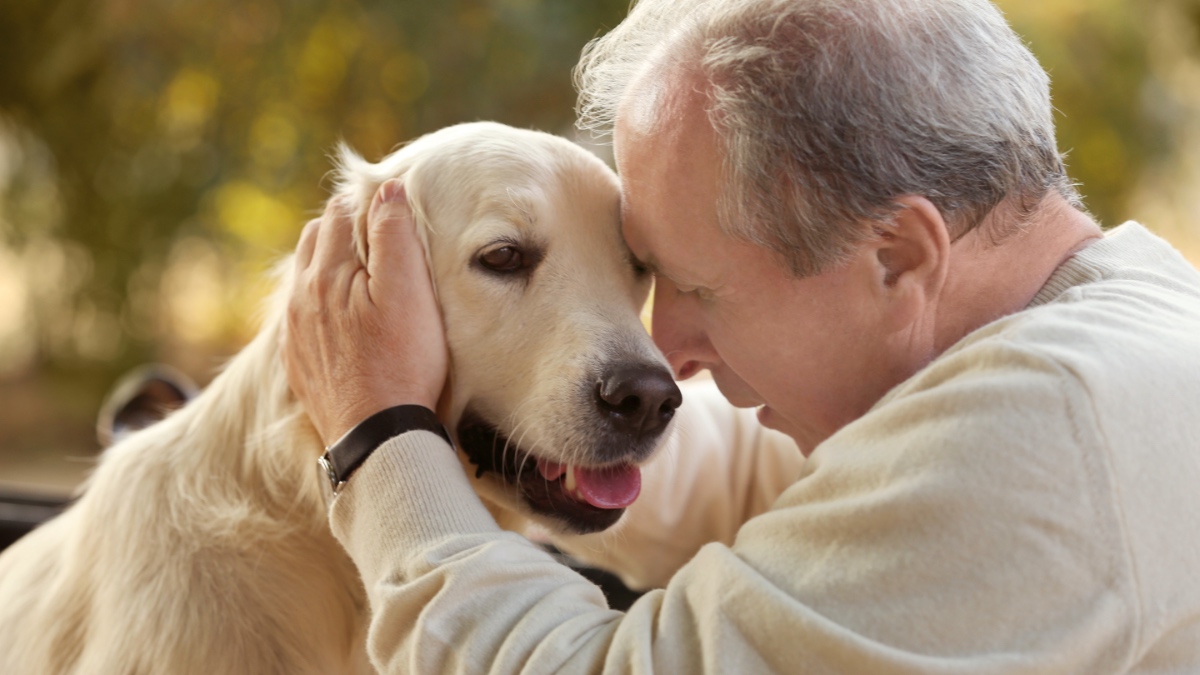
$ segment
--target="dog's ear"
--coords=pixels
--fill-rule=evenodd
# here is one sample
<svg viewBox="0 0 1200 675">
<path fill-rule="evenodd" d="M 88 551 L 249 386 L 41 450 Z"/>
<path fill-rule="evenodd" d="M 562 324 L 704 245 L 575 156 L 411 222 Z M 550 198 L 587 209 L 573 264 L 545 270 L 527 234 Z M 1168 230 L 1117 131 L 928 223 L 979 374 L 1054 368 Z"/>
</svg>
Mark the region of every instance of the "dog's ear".
<svg viewBox="0 0 1200 675">
<path fill-rule="evenodd" d="M 386 178 L 380 175 L 379 166 L 364 159 L 343 142 L 339 144 L 335 161 L 335 187 L 332 199 L 345 199 L 353 210 L 354 226 L 353 243 L 359 262 L 365 266 L 369 254 L 366 227 L 367 216 L 371 201 L 379 187 Z"/>
<path fill-rule="evenodd" d="M 411 146 L 402 149 L 385 158 L 377 164 L 368 162 L 343 143 L 338 148 L 335 197 L 345 197 L 354 207 L 354 244 L 358 260 L 365 266 L 370 254 L 367 232 L 367 222 L 370 206 L 380 186 L 388 180 L 399 179 L 403 181 L 407 200 L 424 252 L 427 264 L 433 270 L 429 239 L 430 230 L 428 212 L 425 207 L 421 163 L 418 155 Z M 436 278 L 434 285 L 436 293 Z"/>
</svg>

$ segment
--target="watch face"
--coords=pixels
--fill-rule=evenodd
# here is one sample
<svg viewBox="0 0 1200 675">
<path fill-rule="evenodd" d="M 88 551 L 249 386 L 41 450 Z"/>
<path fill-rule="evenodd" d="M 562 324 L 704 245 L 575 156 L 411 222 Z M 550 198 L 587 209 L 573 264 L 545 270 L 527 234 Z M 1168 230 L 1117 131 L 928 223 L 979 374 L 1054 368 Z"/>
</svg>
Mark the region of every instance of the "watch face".
<svg viewBox="0 0 1200 675">
<path fill-rule="evenodd" d="M 334 468 L 328 457 L 328 453 L 321 455 L 317 460 L 318 470 L 321 475 L 328 479 L 329 483 L 334 495 L 337 495 L 344 483 L 340 481 Z"/>
</svg>

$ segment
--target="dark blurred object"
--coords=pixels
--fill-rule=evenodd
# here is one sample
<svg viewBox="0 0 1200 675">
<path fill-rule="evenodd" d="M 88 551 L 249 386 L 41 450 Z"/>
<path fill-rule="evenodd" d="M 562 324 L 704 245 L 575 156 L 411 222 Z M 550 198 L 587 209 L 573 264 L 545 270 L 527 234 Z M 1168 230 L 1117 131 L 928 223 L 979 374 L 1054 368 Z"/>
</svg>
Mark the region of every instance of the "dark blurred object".
<svg viewBox="0 0 1200 675">
<path fill-rule="evenodd" d="M 622 611 L 627 611 L 633 603 L 646 592 L 628 588 L 615 574 L 602 569 L 588 566 L 564 553 L 552 545 L 543 543 L 542 548 L 552 555 L 558 562 L 571 568 L 600 588 L 607 600 L 610 608 Z"/>
<path fill-rule="evenodd" d="M 153 424 L 184 404 L 196 395 L 198 388 L 189 377 L 169 366 L 161 364 L 150 364 L 133 369 L 120 378 L 105 399 L 97 418 L 96 433 L 101 447 L 110 446 L 128 434 Z M 45 521 L 57 515 L 70 504 L 71 498 L 65 495 L 35 494 L 0 486 L 0 550 L 4 549 Z"/>
<path fill-rule="evenodd" d="M 620 579 L 610 572 L 596 568 L 581 566 L 572 566 L 576 571 L 593 583 L 600 587 L 607 599 L 610 608 L 621 611 L 627 611 L 637 599 L 643 595 L 645 591 L 634 591 L 623 584 Z"/>
<path fill-rule="evenodd" d="M 198 390 L 194 382 L 186 375 L 168 366 L 161 364 L 151 364 L 136 368 L 120 378 L 102 405 L 97 420 L 97 438 L 102 448 L 111 445 L 126 435 L 159 421 L 194 397 Z"/>
<path fill-rule="evenodd" d="M 34 495 L 0 488 L 0 550 L 3 550 L 43 522 L 59 514 L 70 502 L 70 498 L 42 495 Z"/>
</svg>

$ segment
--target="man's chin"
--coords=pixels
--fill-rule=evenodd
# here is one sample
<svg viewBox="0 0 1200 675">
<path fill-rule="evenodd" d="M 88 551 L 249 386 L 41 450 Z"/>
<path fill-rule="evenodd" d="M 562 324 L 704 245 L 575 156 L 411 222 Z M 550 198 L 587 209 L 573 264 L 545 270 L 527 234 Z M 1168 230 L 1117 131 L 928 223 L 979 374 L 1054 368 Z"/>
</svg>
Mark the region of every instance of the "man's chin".
<svg viewBox="0 0 1200 675">
<path fill-rule="evenodd" d="M 770 406 L 764 403 L 760 396 L 737 378 L 731 383 L 719 374 L 714 372 L 713 377 L 718 389 L 730 404 L 737 408 L 757 408 L 756 415 L 760 424 L 765 427 L 786 434 L 798 443 L 806 457 L 815 443 L 806 443 L 810 435 L 801 433 L 802 427 L 797 426 Z M 803 450 L 807 446 L 807 451 Z"/>
<path fill-rule="evenodd" d="M 785 418 L 769 406 L 761 404 L 756 411 L 757 419 L 762 426 L 785 434 L 794 440 L 805 457 L 809 456 L 817 443 L 810 435 L 802 433 L 799 428 L 792 424 Z"/>
<path fill-rule="evenodd" d="M 759 405 L 756 412 L 759 423 L 763 426 L 770 429 L 781 431 L 780 425 L 782 421 L 776 412 L 767 405 Z"/>
</svg>

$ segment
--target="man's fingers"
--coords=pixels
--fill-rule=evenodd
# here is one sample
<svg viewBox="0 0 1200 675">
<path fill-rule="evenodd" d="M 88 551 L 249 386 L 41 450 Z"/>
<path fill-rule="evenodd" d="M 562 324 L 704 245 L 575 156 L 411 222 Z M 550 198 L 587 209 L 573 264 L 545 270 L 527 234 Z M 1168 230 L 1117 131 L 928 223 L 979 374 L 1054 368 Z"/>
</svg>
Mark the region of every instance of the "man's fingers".
<svg viewBox="0 0 1200 675">
<path fill-rule="evenodd" d="M 382 185 L 372 202 L 367 228 L 368 250 L 367 270 L 372 284 L 406 284 L 405 279 L 415 279 L 407 274 L 397 274 L 396 270 L 421 270 L 427 279 L 424 249 L 417 234 L 412 212 L 408 204 L 403 181 L 393 178 Z M 385 266 L 392 271 L 385 272 Z"/>
<path fill-rule="evenodd" d="M 312 258 L 312 264 L 316 265 L 319 274 L 327 274 L 348 262 L 354 262 L 353 235 L 353 215 L 346 199 L 338 197 L 330 201 L 318 227 L 317 240 Z"/>
<path fill-rule="evenodd" d="M 317 241 L 318 229 L 321 221 L 319 218 L 311 220 L 304 226 L 295 250 L 294 265 L 297 272 L 302 271 L 308 267 L 311 262 Z"/>
<path fill-rule="evenodd" d="M 355 240 L 354 205 L 341 200 L 331 201 L 319 222 L 306 228 L 299 255 L 311 255 L 311 260 L 295 285 L 288 307 L 288 323 L 281 339 L 289 381 L 324 441 L 331 441 L 375 411 L 399 403 L 416 403 L 434 407 L 444 386 L 449 361 L 445 338 L 421 244 L 399 182 L 390 182 L 386 190 L 372 201 L 365 242 Z M 366 244 L 369 249 L 365 266 L 353 250 L 352 243 Z M 387 354 L 388 368 L 380 368 L 381 354 Z"/>
</svg>

